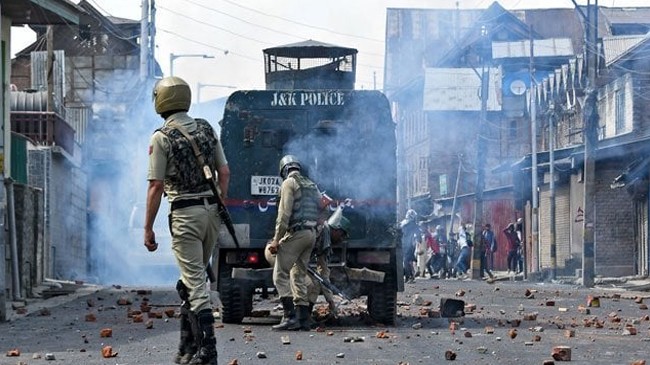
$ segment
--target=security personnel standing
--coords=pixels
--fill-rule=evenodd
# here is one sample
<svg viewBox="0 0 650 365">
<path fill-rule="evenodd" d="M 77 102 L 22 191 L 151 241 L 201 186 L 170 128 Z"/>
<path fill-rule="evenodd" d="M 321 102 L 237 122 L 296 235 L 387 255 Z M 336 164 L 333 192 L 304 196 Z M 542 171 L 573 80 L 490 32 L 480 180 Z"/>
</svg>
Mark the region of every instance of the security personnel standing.
<svg viewBox="0 0 650 365">
<path fill-rule="evenodd" d="M 271 254 L 276 254 L 276 258 L 273 273 L 273 281 L 280 297 L 284 313 L 281 323 L 271 328 L 275 330 L 310 330 L 310 320 L 308 290 L 309 281 L 307 267 L 316 237 L 316 229 L 319 212 L 320 193 L 315 183 L 301 174 L 302 166 L 296 157 L 292 155 L 285 155 L 280 162 L 280 175 L 284 180 L 281 186 L 274 237 L 268 248 Z"/>
<path fill-rule="evenodd" d="M 169 224 L 172 236 L 172 247 L 181 275 L 176 288 L 183 301 L 181 309 L 181 341 L 174 363 L 199 365 L 204 364 L 217 365 L 216 339 L 214 333 L 214 317 L 209 292 L 206 286 L 206 268 L 216 243 L 220 224 L 216 202 L 208 181 L 204 178 L 191 144 L 184 133 L 195 141 L 207 165 L 218 172 L 218 184 L 222 199 L 227 195 L 230 172 L 221 143 L 209 123 L 201 119 L 193 119 L 187 114 L 191 101 L 190 86 L 179 77 L 166 77 L 157 82 L 152 93 L 156 112 L 165 120 L 163 126 L 151 136 L 149 149 L 148 188 L 144 232 L 144 244 L 150 252 L 157 249 L 153 226 L 160 204 L 164 192 L 170 203 Z"/>
</svg>

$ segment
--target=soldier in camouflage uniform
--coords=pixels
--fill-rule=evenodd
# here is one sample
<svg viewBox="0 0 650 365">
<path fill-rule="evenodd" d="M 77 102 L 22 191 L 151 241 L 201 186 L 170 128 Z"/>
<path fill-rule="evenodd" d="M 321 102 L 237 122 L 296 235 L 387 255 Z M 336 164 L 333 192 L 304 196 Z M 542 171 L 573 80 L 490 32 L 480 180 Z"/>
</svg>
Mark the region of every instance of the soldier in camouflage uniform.
<svg viewBox="0 0 650 365">
<path fill-rule="evenodd" d="M 281 323 L 273 327 L 274 330 L 310 330 L 310 320 L 308 290 L 309 281 L 307 267 L 316 238 L 316 230 L 319 213 L 321 195 L 315 183 L 301 174 L 301 165 L 295 156 L 287 155 L 280 160 L 280 175 L 284 180 L 281 186 L 275 230 L 275 234 L 268 248 L 271 254 L 276 254 L 273 276 L 274 284 L 280 297 L 284 313 Z"/>
<path fill-rule="evenodd" d="M 172 247 L 179 269 L 181 277 L 177 284 L 177 290 L 183 302 L 181 309 L 181 343 L 173 362 L 183 364 L 217 364 L 216 339 L 214 335 L 214 320 L 209 292 L 206 286 L 206 268 L 217 240 L 218 230 L 221 223 L 217 211 L 216 199 L 198 164 L 190 142 L 179 130 L 183 130 L 196 142 L 208 166 L 217 171 L 219 187 L 222 199 L 226 197 L 230 173 L 221 143 L 209 123 L 204 120 L 191 118 L 187 113 L 190 107 L 191 95 L 189 84 L 177 77 L 167 77 L 158 81 L 154 88 L 153 95 L 156 112 L 165 120 L 162 127 L 154 132 L 150 140 L 149 151 L 148 186 L 144 233 L 144 244 L 149 251 L 155 251 L 157 247 L 153 225 L 160 206 L 161 198 L 164 192 L 170 203 L 169 224 L 172 236 Z"/>
</svg>

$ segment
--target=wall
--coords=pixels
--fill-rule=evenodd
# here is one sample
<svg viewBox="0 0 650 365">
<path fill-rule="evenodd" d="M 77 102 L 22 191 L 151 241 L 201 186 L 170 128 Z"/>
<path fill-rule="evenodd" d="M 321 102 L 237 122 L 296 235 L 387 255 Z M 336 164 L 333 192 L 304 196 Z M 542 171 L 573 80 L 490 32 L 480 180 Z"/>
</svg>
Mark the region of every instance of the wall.
<svg viewBox="0 0 650 365">
<path fill-rule="evenodd" d="M 595 205 L 595 274 L 609 277 L 634 275 L 634 261 L 635 243 L 634 226 L 635 222 L 633 201 L 624 189 L 611 189 L 610 184 L 616 176 L 620 175 L 625 168 L 625 163 L 610 162 L 598 164 L 595 185 L 595 193 L 597 197 Z"/>
<path fill-rule="evenodd" d="M 569 197 L 570 186 L 568 181 L 558 179 L 559 172 L 556 172 L 555 199 L 555 221 L 556 269 L 564 269 L 567 265 L 567 260 L 571 259 L 571 251 L 570 238 L 571 234 L 570 213 L 570 195 Z M 548 173 L 544 176 L 545 184 L 540 186 L 539 209 L 539 221 L 540 258 L 541 269 L 552 268 L 550 246 L 551 242 L 550 235 L 551 230 L 550 209 L 550 197 L 549 178 Z M 572 272 L 564 274 L 576 274 Z"/>
<path fill-rule="evenodd" d="M 81 169 L 77 167 L 62 153 L 58 151 L 58 147 L 35 147 L 29 150 L 29 184 L 38 187 L 43 190 L 44 222 L 43 268 L 45 277 L 64 280 L 84 280 L 87 275 L 87 244 L 86 240 L 87 232 L 86 207 L 87 180 L 86 175 Z"/>
<path fill-rule="evenodd" d="M 41 189 L 31 187 L 21 184 L 14 184 L 15 215 L 21 219 L 16 219 L 16 235 L 19 254 L 19 259 L 21 294 L 22 297 L 33 297 L 32 289 L 43 282 L 43 234 L 42 236 L 44 211 L 43 210 L 43 195 Z"/>
<path fill-rule="evenodd" d="M 51 185 L 50 198 L 51 206 L 49 211 L 51 215 L 50 231 L 52 245 L 54 249 L 54 278 L 66 280 L 82 280 L 86 278 L 87 268 L 86 254 L 87 250 L 86 229 L 86 175 L 78 168 L 73 166 L 60 154 L 54 153 L 52 159 L 51 178 L 53 182 L 59 182 Z"/>
</svg>

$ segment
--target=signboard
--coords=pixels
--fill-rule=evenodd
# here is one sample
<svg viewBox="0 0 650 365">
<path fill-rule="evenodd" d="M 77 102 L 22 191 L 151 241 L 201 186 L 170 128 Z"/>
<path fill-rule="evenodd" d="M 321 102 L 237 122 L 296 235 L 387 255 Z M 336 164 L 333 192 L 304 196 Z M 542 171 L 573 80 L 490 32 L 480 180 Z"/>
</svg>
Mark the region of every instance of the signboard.
<svg viewBox="0 0 650 365">
<path fill-rule="evenodd" d="M 280 176 L 251 176 L 251 195 L 263 195 L 274 196 L 278 195 L 280 191 L 280 187 L 282 182 Z"/>
<path fill-rule="evenodd" d="M 481 79 L 474 69 L 468 68 L 427 68 L 425 71 L 425 78 L 423 102 L 423 111 L 481 111 L 481 106 L 480 92 L 481 90 Z M 487 103 L 487 111 L 501 111 L 501 106 L 500 102 L 501 96 L 501 75 L 498 68 L 491 68 L 489 71 L 489 93 Z"/>
</svg>

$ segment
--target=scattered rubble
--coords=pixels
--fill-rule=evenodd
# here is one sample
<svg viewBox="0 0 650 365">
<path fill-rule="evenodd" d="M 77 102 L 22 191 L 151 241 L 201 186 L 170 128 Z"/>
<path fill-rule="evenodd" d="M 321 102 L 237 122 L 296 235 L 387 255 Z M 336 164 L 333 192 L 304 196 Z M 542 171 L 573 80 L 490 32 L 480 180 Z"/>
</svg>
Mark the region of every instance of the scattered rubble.
<svg viewBox="0 0 650 365">
<path fill-rule="evenodd" d="M 117 352 L 113 352 L 113 350 L 112 346 L 104 346 L 102 349 L 102 356 L 105 358 L 110 358 L 115 357 L 119 354 Z M 47 354 L 46 357 L 47 359 Z"/>
<path fill-rule="evenodd" d="M 555 346 L 557 347 L 553 347 L 551 355 L 555 361 L 571 361 L 571 347 L 565 346 Z"/>
</svg>

